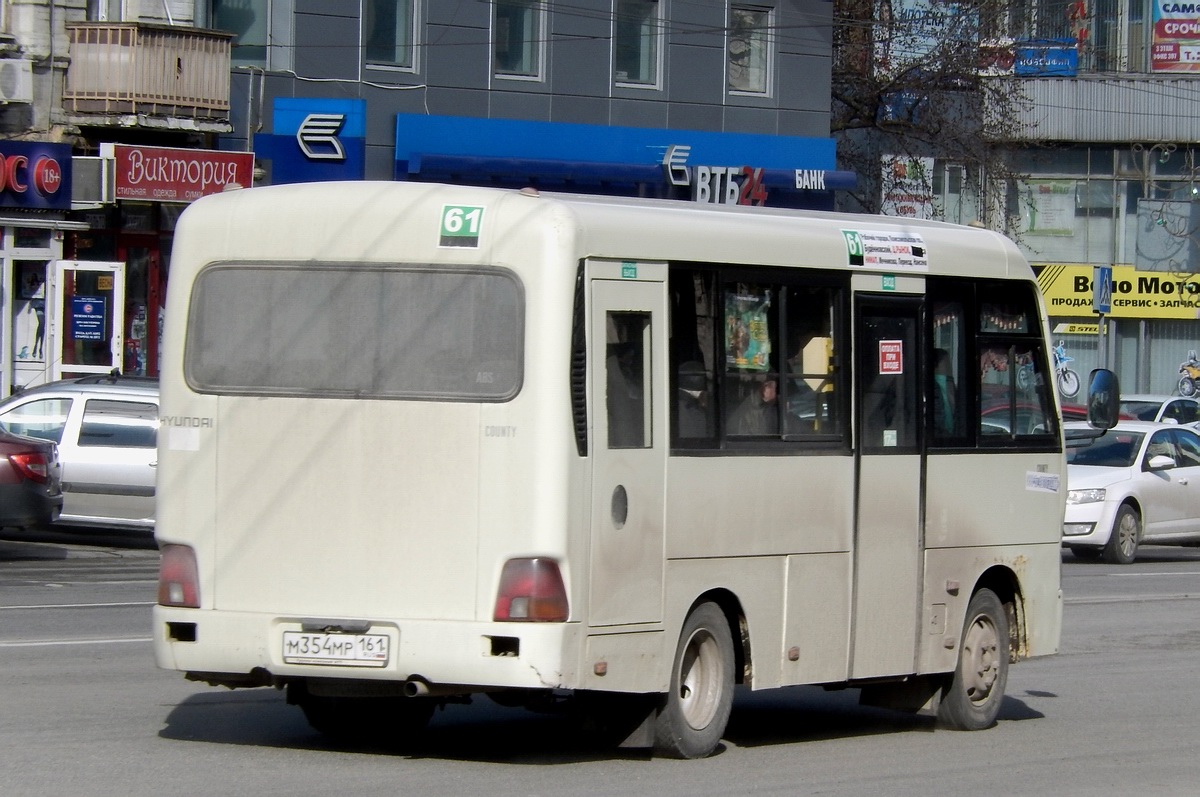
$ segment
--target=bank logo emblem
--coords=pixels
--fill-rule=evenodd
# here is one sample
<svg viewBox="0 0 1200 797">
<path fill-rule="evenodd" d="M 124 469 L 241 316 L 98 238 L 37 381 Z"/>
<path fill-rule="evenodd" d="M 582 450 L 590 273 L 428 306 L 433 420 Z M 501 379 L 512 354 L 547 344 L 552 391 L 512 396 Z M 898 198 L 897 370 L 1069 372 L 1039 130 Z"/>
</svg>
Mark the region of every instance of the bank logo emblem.
<svg viewBox="0 0 1200 797">
<path fill-rule="evenodd" d="M 302 121 L 296 134 L 296 139 L 305 156 L 311 160 L 325 160 L 342 161 L 346 159 L 345 150 L 338 136 L 346 121 L 346 114 L 311 113 Z"/>
</svg>

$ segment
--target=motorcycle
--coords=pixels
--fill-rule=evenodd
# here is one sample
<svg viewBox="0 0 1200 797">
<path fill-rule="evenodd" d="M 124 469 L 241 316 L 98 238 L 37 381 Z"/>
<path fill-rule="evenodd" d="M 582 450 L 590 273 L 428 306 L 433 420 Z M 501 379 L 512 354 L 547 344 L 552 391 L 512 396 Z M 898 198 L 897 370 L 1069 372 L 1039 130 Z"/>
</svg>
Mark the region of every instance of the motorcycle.
<svg viewBox="0 0 1200 797">
<path fill-rule="evenodd" d="M 1197 360 L 1196 351 L 1192 350 L 1188 354 L 1188 360 L 1181 364 L 1179 368 L 1180 378 L 1178 385 L 1178 389 L 1181 396 L 1188 397 L 1194 396 L 1197 391 L 1197 386 L 1200 382 L 1200 364 Z"/>
<path fill-rule="evenodd" d="M 1081 385 L 1078 374 L 1066 365 L 1075 359 L 1067 355 L 1065 351 L 1065 344 L 1061 341 L 1053 349 L 1055 374 L 1060 394 L 1066 398 L 1073 398 L 1077 396 Z M 1034 377 L 1034 366 L 1032 358 L 1027 358 L 1019 361 L 1019 369 L 1017 373 L 1017 385 L 1020 390 L 1029 390 Z"/>
<path fill-rule="evenodd" d="M 1075 359 L 1066 354 L 1064 345 L 1061 340 L 1054 350 L 1054 365 L 1060 393 L 1065 397 L 1070 398 L 1076 397 L 1080 388 L 1080 380 L 1078 374 L 1073 370 L 1067 367 L 1067 363 L 1071 362 Z"/>
</svg>

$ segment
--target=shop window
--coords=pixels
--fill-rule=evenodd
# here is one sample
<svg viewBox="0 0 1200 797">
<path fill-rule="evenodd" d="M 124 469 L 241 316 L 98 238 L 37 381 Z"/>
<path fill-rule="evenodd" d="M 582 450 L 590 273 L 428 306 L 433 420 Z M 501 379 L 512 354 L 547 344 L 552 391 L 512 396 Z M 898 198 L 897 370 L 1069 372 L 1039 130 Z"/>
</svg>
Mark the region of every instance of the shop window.
<svg viewBox="0 0 1200 797">
<path fill-rule="evenodd" d="M 47 249 L 51 247 L 51 239 L 52 231 L 48 229 L 17 227 L 14 231 L 14 237 L 13 242 L 14 248 L 23 249 Z"/>
<path fill-rule="evenodd" d="M 497 0 L 494 4 L 493 29 L 493 66 L 497 77 L 541 79 L 545 23 L 545 7 L 541 0 Z"/>
<path fill-rule="evenodd" d="M 414 45 L 416 24 L 413 0 L 363 0 L 362 21 L 362 33 L 366 60 L 370 65 L 395 67 L 412 70 L 416 68 L 415 49 Z"/>
<path fill-rule="evenodd" d="M 1111 179 L 1078 181 L 1076 187 L 1076 208 L 1075 215 L 1085 217 L 1112 217 L 1116 215 L 1117 208 L 1116 187 Z"/>
<path fill-rule="evenodd" d="M 769 93 L 769 86 L 771 59 L 771 32 L 773 9 L 763 7 L 731 4 L 730 9 L 727 57 L 728 86 L 729 92 L 763 95 Z"/>
<path fill-rule="evenodd" d="M 613 48 L 614 79 L 617 84 L 643 86 L 656 86 L 658 82 L 661 27 L 660 10 L 663 4 L 655 0 L 615 0 Z"/>
</svg>

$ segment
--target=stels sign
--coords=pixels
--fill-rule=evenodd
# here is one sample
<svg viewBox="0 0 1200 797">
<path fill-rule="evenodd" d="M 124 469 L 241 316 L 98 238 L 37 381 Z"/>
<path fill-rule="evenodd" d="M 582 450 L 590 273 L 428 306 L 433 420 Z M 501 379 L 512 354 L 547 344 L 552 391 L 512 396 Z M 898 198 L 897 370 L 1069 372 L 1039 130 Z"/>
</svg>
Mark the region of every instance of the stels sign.
<svg viewBox="0 0 1200 797">
<path fill-rule="evenodd" d="M 252 186 L 254 157 L 253 153 L 118 145 L 114 145 L 114 158 L 116 163 L 115 194 L 116 199 L 133 199 L 146 201 L 189 202 L 206 195 L 217 193 L 234 184 L 244 187 Z"/>
<path fill-rule="evenodd" d="M 71 151 L 68 145 L 32 142 L 1 141 L 0 146 L 0 208 L 70 210 L 70 175 Z"/>
</svg>

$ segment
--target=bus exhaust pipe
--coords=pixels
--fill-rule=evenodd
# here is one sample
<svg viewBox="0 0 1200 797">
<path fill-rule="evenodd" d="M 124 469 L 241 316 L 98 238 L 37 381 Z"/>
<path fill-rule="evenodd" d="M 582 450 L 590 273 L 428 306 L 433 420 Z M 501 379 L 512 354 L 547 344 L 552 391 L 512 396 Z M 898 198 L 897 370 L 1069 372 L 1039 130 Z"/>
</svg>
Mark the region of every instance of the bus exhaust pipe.
<svg viewBox="0 0 1200 797">
<path fill-rule="evenodd" d="M 403 682 L 402 691 L 403 695 L 410 698 L 423 697 L 455 697 L 467 695 L 474 690 L 459 684 L 433 684 L 422 678 L 411 678 Z"/>
</svg>

